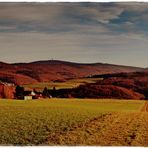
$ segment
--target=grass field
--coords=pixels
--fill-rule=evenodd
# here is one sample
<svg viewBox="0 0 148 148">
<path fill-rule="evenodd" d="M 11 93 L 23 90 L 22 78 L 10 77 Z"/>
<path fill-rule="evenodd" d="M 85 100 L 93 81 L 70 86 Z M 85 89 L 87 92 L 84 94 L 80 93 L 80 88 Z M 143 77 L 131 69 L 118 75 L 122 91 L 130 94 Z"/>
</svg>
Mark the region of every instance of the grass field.
<svg viewBox="0 0 148 148">
<path fill-rule="evenodd" d="M 56 89 L 61 89 L 65 88 L 63 89 L 68 88 L 73 88 L 78 86 L 82 84 L 89 83 L 94 83 L 102 78 L 81 78 L 79 79 L 74 79 L 68 80 L 64 82 L 50 82 L 44 83 L 30 84 L 22 85 L 23 87 L 28 88 L 34 89 L 34 88 L 39 91 L 41 91 L 46 87 L 49 89 L 53 89 L 53 87 L 56 87 Z"/>
<path fill-rule="evenodd" d="M 148 121 L 146 109 L 147 107 L 145 101 L 119 100 L 99 100 L 91 99 L 93 100 L 71 99 L 55 99 L 22 101 L 20 100 L 8 100 L 0 99 L 0 145 L 66 145 L 120 145 L 124 146 L 127 145 L 148 146 Z"/>
</svg>

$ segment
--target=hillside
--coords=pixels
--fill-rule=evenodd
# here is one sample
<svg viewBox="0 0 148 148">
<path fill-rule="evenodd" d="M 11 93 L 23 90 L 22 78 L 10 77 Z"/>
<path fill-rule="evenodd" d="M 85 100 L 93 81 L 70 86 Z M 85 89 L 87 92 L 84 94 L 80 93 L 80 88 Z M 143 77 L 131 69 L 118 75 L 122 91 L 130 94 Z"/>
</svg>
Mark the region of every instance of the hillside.
<svg viewBox="0 0 148 148">
<path fill-rule="evenodd" d="M 144 99 L 147 100 L 148 98 L 148 72 L 132 72 L 130 73 L 121 73 L 107 74 L 95 76 L 96 77 L 98 77 L 98 80 L 96 82 L 92 83 L 87 83 L 79 85 L 78 87 L 66 89 L 61 89 L 54 91 L 56 90 L 50 89 L 48 93 L 55 97 L 60 98 L 95 98 L 99 99 L 101 98 L 105 98 L 110 99 L 108 98 L 125 99 L 129 99 L 140 100 Z M 87 79 L 91 79 L 93 78 L 89 78 Z"/>
<path fill-rule="evenodd" d="M 51 60 L 47 61 L 39 61 L 28 63 L 17 63 L 11 64 L 0 62 L 0 80 L 2 81 L 11 82 L 17 84 L 25 84 L 41 82 L 46 82 L 58 80 L 64 80 L 74 78 L 86 77 L 92 75 L 111 73 L 128 72 L 141 71 L 145 70 L 144 68 L 132 67 L 128 66 L 124 66 L 109 64 L 98 63 L 86 64 L 77 63 L 69 62 L 54 60 Z"/>
</svg>

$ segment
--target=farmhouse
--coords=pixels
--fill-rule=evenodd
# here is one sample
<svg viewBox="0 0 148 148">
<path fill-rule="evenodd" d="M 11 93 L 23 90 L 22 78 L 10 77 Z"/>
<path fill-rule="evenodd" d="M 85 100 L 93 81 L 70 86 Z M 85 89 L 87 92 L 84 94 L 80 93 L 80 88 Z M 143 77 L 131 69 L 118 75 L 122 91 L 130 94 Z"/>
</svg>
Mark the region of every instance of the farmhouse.
<svg viewBox="0 0 148 148">
<path fill-rule="evenodd" d="M 29 100 L 42 98 L 42 94 L 34 91 L 32 90 L 25 90 L 24 93 L 24 95 L 23 99 L 25 100 Z"/>
<path fill-rule="evenodd" d="M 14 99 L 15 91 L 15 85 L 10 83 L 2 82 L 0 82 L 0 98 L 3 98 Z"/>
</svg>

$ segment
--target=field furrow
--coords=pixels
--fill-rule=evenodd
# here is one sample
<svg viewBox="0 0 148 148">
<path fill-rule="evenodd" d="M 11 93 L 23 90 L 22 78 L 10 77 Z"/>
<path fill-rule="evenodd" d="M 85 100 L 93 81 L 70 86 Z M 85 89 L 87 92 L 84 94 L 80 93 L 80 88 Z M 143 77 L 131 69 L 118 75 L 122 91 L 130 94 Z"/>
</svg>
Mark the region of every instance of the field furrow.
<svg viewBox="0 0 148 148">
<path fill-rule="evenodd" d="M 94 118 L 85 123 L 77 125 L 77 126 L 71 128 L 69 131 L 65 132 L 57 132 L 53 134 L 50 135 L 48 139 L 48 144 L 53 145 L 80 145 L 85 144 L 89 141 L 87 141 L 88 137 L 93 136 L 97 133 L 101 131 L 102 129 L 107 127 L 108 126 L 108 122 L 111 123 L 112 123 L 117 115 L 115 114 L 105 114 L 95 118 Z M 90 141 L 91 143 L 93 142 L 91 141 Z"/>
<path fill-rule="evenodd" d="M 141 118 L 138 119 L 138 121 L 140 125 L 138 129 L 139 129 L 137 133 L 137 135 L 135 139 L 132 143 L 133 146 L 148 146 L 148 114 L 146 113 L 142 113 Z"/>
<path fill-rule="evenodd" d="M 141 112 L 148 112 L 148 101 L 145 101 L 145 102 L 142 108 L 141 107 Z"/>
<path fill-rule="evenodd" d="M 98 139 L 96 140 L 96 144 L 99 145 L 105 145 L 114 146 L 112 145 L 121 146 L 131 146 L 133 141 L 135 140 L 139 126 L 139 122 L 137 122 L 137 118 L 138 119 L 140 115 L 135 113 L 131 113 L 133 114 L 124 114 L 120 115 L 116 118 L 115 122 L 114 122 L 105 129 L 102 133 L 98 134 Z"/>
<path fill-rule="evenodd" d="M 91 145 L 112 146 L 124 146 L 141 145 L 148 146 L 147 143 L 147 139 L 148 131 L 146 130 L 146 123 L 148 123 L 143 120 L 145 119 L 146 121 L 146 116 L 141 113 L 114 113 L 106 115 L 103 118 L 101 117 L 91 120 L 85 124 L 80 126 L 76 128 L 71 129 L 70 131 L 61 133 L 57 133 L 53 136 L 54 135 L 50 135 L 49 140 L 49 144 L 57 145 Z M 141 129 L 143 132 L 143 134 L 140 134 Z M 145 122 L 144 124 L 145 126 L 143 126 L 143 122 Z M 139 138 L 143 138 L 142 140 Z"/>
</svg>

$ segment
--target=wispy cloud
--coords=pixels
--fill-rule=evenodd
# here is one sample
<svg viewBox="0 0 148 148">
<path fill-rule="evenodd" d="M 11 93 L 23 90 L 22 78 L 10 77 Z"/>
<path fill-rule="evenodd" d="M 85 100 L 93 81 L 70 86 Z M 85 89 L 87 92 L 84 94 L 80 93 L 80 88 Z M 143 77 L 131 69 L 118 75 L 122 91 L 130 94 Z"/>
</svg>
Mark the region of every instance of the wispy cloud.
<svg viewBox="0 0 148 148">
<path fill-rule="evenodd" d="M 124 32 L 132 30 L 136 31 L 138 29 L 142 31 L 148 31 L 146 27 L 148 23 L 147 19 L 148 15 L 148 4 L 142 3 L 106 3 L 108 4 L 100 3 L 84 3 L 86 4 L 78 3 L 74 4 L 68 3 L 47 3 L 42 4 L 34 3 L 19 3 L 13 4 L 15 3 L 8 4 L 3 2 L 0 6 L 0 25 L 3 26 L 9 26 L 7 27 L 14 26 L 10 31 L 33 31 L 48 32 L 50 33 L 64 31 L 66 32 L 76 30 L 73 25 L 79 26 L 83 26 L 87 25 L 94 26 L 102 26 L 107 29 L 111 31 Z M 144 27 L 140 27 L 140 25 L 143 26 Z M 5 31 L 6 29 L 2 30 Z"/>
</svg>

